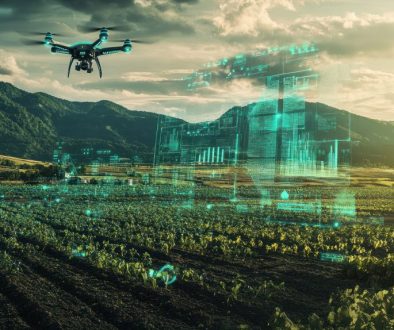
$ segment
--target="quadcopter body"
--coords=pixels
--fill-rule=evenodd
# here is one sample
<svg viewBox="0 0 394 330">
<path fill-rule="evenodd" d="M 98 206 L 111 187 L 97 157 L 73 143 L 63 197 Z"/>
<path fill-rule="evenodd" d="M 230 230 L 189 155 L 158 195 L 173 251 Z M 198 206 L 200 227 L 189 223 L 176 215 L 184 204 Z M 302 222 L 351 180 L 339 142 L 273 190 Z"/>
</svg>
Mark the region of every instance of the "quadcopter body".
<svg viewBox="0 0 394 330">
<path fill-rule="evenodd" d="M 78 71 L 84 71 L 88 73 L 93 73 L 93 62 L 96 63 L 99 73 L 100 79 L 102 76 L 102 68 L 99 59 L 100 56 L 113 54 L 122 52 L 129 53 L 132 51 L 132 42 L 141 42 L 137 40 L 125 39 L 122 46 L 101 48 L 102 44 L 108 41 L 109 37 L 109 30 L 114 29 L 114 28 L 104 28 L 93 28 L 99 31 L 99 38 L 93 42 L 82 42 L 68 46 L 54 41 L 54 37 L 56 34 L 49 32 L 45 33 L 44 41 L 39 43 L 51 48 L 51 53 L 71 55 L 70 61 L 69 63 L 67 76 L 70 77 L 70 71 L 74 61 L 76 61 L 75 70 Z"/>
</svg>

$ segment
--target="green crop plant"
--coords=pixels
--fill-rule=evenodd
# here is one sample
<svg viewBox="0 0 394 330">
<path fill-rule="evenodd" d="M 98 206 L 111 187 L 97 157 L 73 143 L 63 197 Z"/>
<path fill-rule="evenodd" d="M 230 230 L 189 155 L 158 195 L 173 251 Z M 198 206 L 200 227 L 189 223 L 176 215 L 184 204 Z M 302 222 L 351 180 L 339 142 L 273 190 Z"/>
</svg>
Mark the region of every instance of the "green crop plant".
<svg viewBox="0 0 394 330">
<path fill-rule="evenodd" d="M 285 283 L 283 282 L 276 284 L 271 280 L 267 281 L 266 280 L 254 291 L 254 296 L 257 297 L 261 295 L 267 298 L 269 298 L 273 296 L 274 295 L 283 293 L 285 289 Z"/>
<path fill-rule="evenodd" d="M 353 330 L 360 329 L 377 329 L 388 330 L 394 328 L 394 287 L 388 290 L 372 291 L 362 290 L 357 286 L 353 289 L 348 289 L 338 294 L 333 295 L 329 301 L 330 310 L 325 318 L 320 317 L 315 314 L 310 315 L 305 324 L 298 324 L 289 319 L 286 313 L 277 308 L 272 318 L 271 327 L 275 329 L 308 330 L 316 329 L 320 330 L 349 329 Z"/>
<path fill-rule="evenodd" d="M 20 271 L 21 263 L 18 261 L 13 260 L 12 256 L 10 255 L 5 251 L 1 251 L 0 254 L 0 267 L 4 273 L 5 272 L 7 274 L 15 274 Z"/>
</svg>

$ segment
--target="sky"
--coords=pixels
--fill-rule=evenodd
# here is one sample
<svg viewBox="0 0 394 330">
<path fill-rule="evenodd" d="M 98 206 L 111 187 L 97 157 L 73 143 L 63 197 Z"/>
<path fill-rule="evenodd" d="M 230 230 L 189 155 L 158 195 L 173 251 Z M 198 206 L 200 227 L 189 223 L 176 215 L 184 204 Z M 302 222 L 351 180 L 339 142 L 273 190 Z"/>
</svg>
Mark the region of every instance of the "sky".
<svg viewBox="0 0 394 330">
<path fill-rule="evenodd" d="M 248 78 L 233 79 L 190 91 L 184 79 L 195 71 L 201 70 L 209 63 L 241 54 L 250 54 L 266 48 L 313 43 L 319 50 L 319 59 L 315 68 L 320 75 L 319 90 L 314 100 L 364 116 L 377 119 L 394 121 L 394 0 L 140 0 L 53 0 L 24 1 L 20 0 L 0 0 L 0 81 L 10 82 L 23 89 L 33 92 L 42 91 L 61 98 L 76 101 L 96 101 L 104 99 L 118 103 L 129 109 L 157 112 L 185 119 L 192 122 L 213 120 L 233 106 L 249 104 L 263 98 L 265 85 Z M 123 53 L 102 57 L 103 79 L 99 79 L 97 70 L 91 74 L 73 71 L 67 79 L 68 55 L 51 54 L 48 48 L 23 44 L 26 39 L 41 38 L 30 35 L 34 31 L 62 33 L 66 36 L 55 40 L 69 45 L 81 41 L 94 41 L 99 33 L 81 33 L 81 25 L 99 26 L 122 25 L 128 32 L 110 32 L 110 40 L 105 46 L 122 45 L 111 40 L 129 38 L 146 40 L 149 44 L 135 44 L 130 54 Z"/>
</svg>

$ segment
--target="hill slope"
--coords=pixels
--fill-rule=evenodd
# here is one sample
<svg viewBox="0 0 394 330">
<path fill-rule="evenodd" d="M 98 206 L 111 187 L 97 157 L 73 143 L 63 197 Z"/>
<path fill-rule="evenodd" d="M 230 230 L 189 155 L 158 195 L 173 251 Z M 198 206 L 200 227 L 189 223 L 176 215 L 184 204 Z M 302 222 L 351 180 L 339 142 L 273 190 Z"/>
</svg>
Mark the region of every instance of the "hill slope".
<svg viewBox="0 0 394 330">
<path fill-rule="evenodd" d="M 337 123 L 337 127 L 339 130 L 344 127 L 348 127 L 347 123 L 350 120 L 352 147 L 352 164 L 356 165 L 365 166 L 384 165 L 394 167 L 394 126 L 392 122 L 376 120 L 353 114 L 351 114 L 349 119 L 349 112 L 343 110 L 339 110 L 323 104 L 318 105 L 319 112 L 332 112 L 336 113 Z M 311 106 L 310 102 L 306 107 Z"/>
<path fill-rule="evenodd" d="M 42 93 L 27 93 L 7 83 L 0 83 L 0 153 L 15 156 L 43 160 L 51 160 L 54 147 L 58 141 L 64 141 L 69 151 L 78 150 L 85 146 L 112 150 L 120 155 L 131 156 L 131 151 L 136 151 L 141 154 L 147 154 L 148 159 L 153 147 L 158 114 L 139 111 L 131 111 L 109 101 L 91 102 L 70 102 Z"/>
<path fill-rule="evenodd" d="M 33 166 L 37 165 L 46 166 L 52 165 L 50 164 L 52 163 L 40 161 L 15 157 L 5 155 L 1 155 L 0 153 L 0 164 L 5 163 L 15 164 L 17 166 L 22 165 Z"/>
<path fill-rule="evenodd" d="M 92 147 L 96 149 L 109 149 L 123 157 L 131 157 L 137 153 L 145 161 L 151 161 L 155 138 L 158 114 L 130 110 L 109 101 L 91 102 L 71 102 L 42 93 L 29 93 L 19 89 L 10 84 L 0 82 L 0 153 L 18 157 L 50 161 L 57 141 L 63 141 L 69 152 L 79 152 L 84 147 Z M 394 125 L 390 122 L 384 122 L 355 115 L 352 115 L 352 139 L 360 142 L 353 146 L 353 165 L 383 165 L 394 166 Z M 339 127 L 348 119 L 348 112 L 319 104 L 319 111 L 326 111 L 335 112 Z M 314 108 L 315 104 L 307 103 L 307 110 Z M 241 111 L 245 111 L 246 107 L 236 107 Z"/>
</svg>

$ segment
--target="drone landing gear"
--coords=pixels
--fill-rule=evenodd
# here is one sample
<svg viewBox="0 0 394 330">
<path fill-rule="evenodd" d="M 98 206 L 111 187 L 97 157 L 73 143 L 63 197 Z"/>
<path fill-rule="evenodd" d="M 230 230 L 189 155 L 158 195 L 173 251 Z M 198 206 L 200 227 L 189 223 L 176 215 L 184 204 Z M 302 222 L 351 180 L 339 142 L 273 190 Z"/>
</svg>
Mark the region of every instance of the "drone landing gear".
<svg viewBox="0 0 394 330">
<path fill-rule="evenodd" d="M 70 71 L 72 64 L 74 60 L 74 59 L 75 58 L 71 57 L 68 68 L 68 76 L 67 74 L 68 78 L 70 75 Z"/>
<path fill-rule="evenodd" d="M 94 58 L 99 71 L 100 80 L 102 77 L 102 70 L 100 62 L 98 58 L 99 57 L 96 57 Z"/>
<path fill-rule="evenodd" d="M 89 68 L 91 69 L 87 69 L 87 73 L 92 73 L 93 72 L 93 68 Z"/>
<path fill-rule="evenodd" d="M 77 71 L 80 71 L 81 69 L 80 65 L 78 63 L 75 67 L 76 72 Z"/>
</svg>

